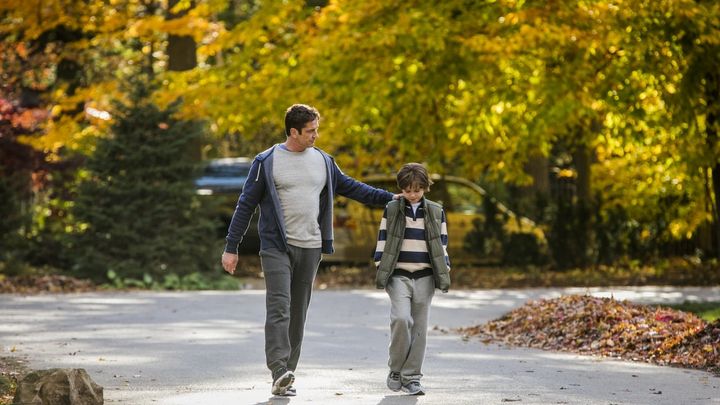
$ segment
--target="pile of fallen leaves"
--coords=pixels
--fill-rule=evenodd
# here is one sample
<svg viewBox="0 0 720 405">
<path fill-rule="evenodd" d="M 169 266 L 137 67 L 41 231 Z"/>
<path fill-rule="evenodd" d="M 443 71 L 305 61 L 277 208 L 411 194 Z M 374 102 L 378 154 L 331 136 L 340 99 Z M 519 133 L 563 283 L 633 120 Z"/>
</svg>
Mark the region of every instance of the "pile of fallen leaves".
<svg viewBox="0 0 720 405">
<path fill-rule="evenodd" d="M 661 364 L 703 369 L 716 373 L 720 372 L 720 320 L 708 323 L 693 314 L 662 307 L 645 306 L 612 299 L 587 296 L 572 295 L 554 299 L 532 301 L 499 319 L 480 325 L 458 330 L 468 336 L 476 336 L 487 342 L 499 342 L 510 345 L 565 351 Z"/>
<path fill-rule="evenodd" d="M 42 276 L 28 276 L 6 277 L 0 277 L 0 293 L 34 294 L 47 292 L 54 293 L 88 292 L 99 289 L 92 281 L 59 275 L 44 275 Z"/>
</svg>

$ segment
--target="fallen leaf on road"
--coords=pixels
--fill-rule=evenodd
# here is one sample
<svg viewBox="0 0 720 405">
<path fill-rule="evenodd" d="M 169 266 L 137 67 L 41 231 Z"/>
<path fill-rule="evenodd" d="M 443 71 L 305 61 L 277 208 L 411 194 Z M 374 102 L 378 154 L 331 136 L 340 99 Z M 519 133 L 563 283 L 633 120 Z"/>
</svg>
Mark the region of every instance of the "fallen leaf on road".
<svg viewBox="0 0 720 405">
<path fill-rule="evenodd" d="M 552 299 L 531 301 L 500 318 L 480 325 L 457 329 L 465 339 L 476 336 L 483 342 L 498 342 L 513 346 L 533 347 L 548 350 L 558 350 L 660 364 L 702 369 L 720 373 L 720 320 L 708 323 L 693 314 L 662 307 L 645 306 L 624 301 L 588 296 L 570 295 Z"/>
</svg>

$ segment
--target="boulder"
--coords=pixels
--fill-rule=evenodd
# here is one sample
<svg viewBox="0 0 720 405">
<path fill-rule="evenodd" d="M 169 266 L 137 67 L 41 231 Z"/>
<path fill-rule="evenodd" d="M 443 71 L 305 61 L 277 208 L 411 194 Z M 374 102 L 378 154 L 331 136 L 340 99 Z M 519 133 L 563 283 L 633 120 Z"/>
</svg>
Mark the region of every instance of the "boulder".
<svg viewBox="0 0 720 405">
<path fill-rule="evenodd" d="M 30 372 L 19 381 L 13 403 L 15 405 L 25 404 L 42 405 L 103 405 L 103 388 L 93 381 L 84 369 L 49 369 Z"/>
</svg>

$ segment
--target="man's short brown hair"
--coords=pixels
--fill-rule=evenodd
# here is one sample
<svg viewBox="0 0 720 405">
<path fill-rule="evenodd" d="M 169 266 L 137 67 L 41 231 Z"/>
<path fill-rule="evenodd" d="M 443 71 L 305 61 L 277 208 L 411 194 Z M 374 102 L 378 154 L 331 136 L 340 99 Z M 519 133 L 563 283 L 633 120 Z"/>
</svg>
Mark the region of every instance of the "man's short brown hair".
<svg viewBox="0 0 720 405">
<path fill-rule="evenodd" d="M 430 187 L 433 183 L 426 168 L 422 164 L 416 163 L 407 163 L 397 172 L 397 184 L 401 190 L 419 188 L 429 192 Z"/>
<path fill-rule="evenodd" d="M 287 137 L 289 137 L 291 128 L 295 128 L 300 134 L 306 124 L 315 120 L 320 120 L 320 115 L 317 109 L 311 106 L 303 104 L 295 104 L 286 109 L 285 120 L 285 132 Z"/>
</svg>

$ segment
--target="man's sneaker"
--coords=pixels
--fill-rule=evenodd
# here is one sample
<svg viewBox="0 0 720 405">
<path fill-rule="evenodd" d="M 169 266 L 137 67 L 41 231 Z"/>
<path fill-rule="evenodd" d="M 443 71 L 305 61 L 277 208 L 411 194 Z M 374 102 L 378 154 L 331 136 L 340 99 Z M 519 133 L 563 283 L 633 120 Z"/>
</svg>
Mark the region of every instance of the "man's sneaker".
<svg viewBox="0 0 720 405">
<path fill-rule="evenodd" d="M 402 391 L 407 393 L 410 395 L 425 395 L 425 390 L 423 386 L 417 381 L 412 381 L 402 386 Z"/>
<path fill-rule="evenodd" d="M 286 395 L 288 388 L 292 386 L 295 378 L 293 373 L 285 368 L 280 368 L 273 373 L 273 382 L 271 394 L 276 395 Z"/>
<path fill-rule="evenodd" d="M 390 371 L 387 378 L 387 385 L 390 390 L 395 391 L 400 391 L 400 390 L 402 386 L 400 373 L 398 372 Z"/>
<path fill-rule="evenodd" d="M 292 386 L 288 387 L 284 395 L 284 396 L 293 397 L 297 395 L 297 392 L 294 386 L 290 385 Z"/>
</svg>

